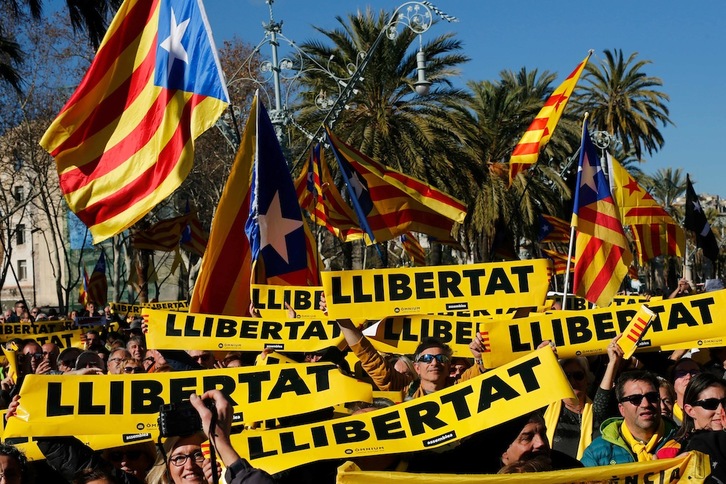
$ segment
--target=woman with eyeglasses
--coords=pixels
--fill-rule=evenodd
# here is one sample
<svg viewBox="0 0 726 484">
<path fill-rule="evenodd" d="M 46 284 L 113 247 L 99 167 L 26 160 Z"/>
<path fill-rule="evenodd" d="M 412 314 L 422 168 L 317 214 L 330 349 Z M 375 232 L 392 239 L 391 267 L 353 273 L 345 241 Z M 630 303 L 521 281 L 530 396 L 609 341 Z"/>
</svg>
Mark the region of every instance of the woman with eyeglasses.
<svg viewBox="0 0 726 484">
<path fill-rule="evenodd" d="M 676 400 L 672 410 L 672 418 L 677 425 L 681 426 L 684 419 L 684 395 L 687 387 L 691 379 L 702 372 L 700 365 L 690 358 L 682 358 L 674 364 L 670 371 L 671 377 L 670 379 L 673 385 L 676 395 Z"/>
<path fill-rule="evenodd" d="M 712 468 L 712 474 L 706 482 L 726 482 L 726 431 L 726 410 L 726 381 L 708 373 L 701 373 L 691 379 L 684 393 L 683 402 L 684 419 L 683 424 L 676 434 L 674 444 L 659 451 L 658 458 L 665 458 L 673 457 L 680 452 L 695 450 L 709 455 Z"/>
</svg>

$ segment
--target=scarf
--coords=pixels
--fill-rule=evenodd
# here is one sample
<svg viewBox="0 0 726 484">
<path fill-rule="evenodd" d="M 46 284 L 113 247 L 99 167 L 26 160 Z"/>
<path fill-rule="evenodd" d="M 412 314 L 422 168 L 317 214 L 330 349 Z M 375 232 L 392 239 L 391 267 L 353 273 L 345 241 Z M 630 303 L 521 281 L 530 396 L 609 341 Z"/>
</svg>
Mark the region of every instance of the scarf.
<svg viewBox="0 0 726 484">
<path fill-rule="evenodd" d="M 657 431 L 653 435 L 647 443 L 642 443 L 634 437 L 627 426 L 623 420 L 620 429 L 622 436 L 637 458 L 638 462 L 650 461 L 653 460 L 657 445 L 664 435 L 665 429 L 664 421 L 661 421 Z"/>
<path fill-rule="evenodd" d="M 580 436 L 576 458 L 579 460 L 581 459 L 585 449 L 592 441 L 593 414 L 592 407 L 592 400 L 587 396 L 583 409 L 580 430 Z M 549 405 L 546 410 L 544 416 L 545 424 L 547 429 L 546 433 L 551 447 L 553 440 L 556 427 L 560 417 L 562 406 L 562 400 L 557 400 Z"/>
<path fill-rule="evenodd" d="M 673 418 L 680 427 L 683 424 L 684 418 L 683 410 L 681 408 L 678 404 L 679 403 L 674 403 L 672 411 Z"/>
</svg>

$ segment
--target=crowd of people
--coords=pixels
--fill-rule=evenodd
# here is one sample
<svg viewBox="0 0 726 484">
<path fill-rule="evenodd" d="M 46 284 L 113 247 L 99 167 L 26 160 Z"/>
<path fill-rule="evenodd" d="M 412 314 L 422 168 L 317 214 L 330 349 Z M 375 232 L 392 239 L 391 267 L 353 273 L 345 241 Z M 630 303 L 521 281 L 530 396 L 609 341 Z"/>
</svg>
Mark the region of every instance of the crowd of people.
<svg viewBox="0 0 726 484">
<path fill-rule="evenodd" d="M 639 353 L 625 360 L 616 335 L 603 356 L 559 360 L 576 397 L 557 401 L 528 414 L 435 449 L 405 454 L 370 456 L 354 460 L 361 469 L 431 473 L 476 474 L 532 472 L 647 461 L 672 457 L 694 449 L 710 455 L 713 482 L 726 482 L 726 383 L 725 377 L 726 348 Z M 343 462 L 335 459 L 313 462 L 273 475 L 250 466 L 230 445 L 230 434 L 244 429 L 231 426 L 232 410 L 226 398 L 217 391 L 189 396 L 203 423 L 203 433 L 166 439 L 161 447 L 147 441 L 96 452 L 71 436 L 36 439 L 45 460 L 30 462 L 13 445 L 0 445 L 0 482 L 4 482 L 151 483 L 214 482 L 223 471 L 203 450 L 203 442 L 208 439 L 226 470 L 226 482 L 267 483 L 334 482 L 337 467 Z M 4 343 L 16 350 L 17 374 L 9 374 L 3 367 L 0 406 L 7 409 L 6 418 L 13 418 L 20 403 L 19 390 L 26 374 L 129 374 L 236 367 L 254 365 L 258 353 L 148 349 L 142 320 L 97 310 L 92 302 L 83 312 L 69 315 L 69 325 L 82 328 L 86 317 L 101 323 L 99 329 L 84 331 L 84 348 L 60 348 L 52 343 L 38 344 L 35 340 L 17 338 Z M 360 363 L 351 369 L 342 351 L 332 347 L 324 351 L 286 356 L 301 362 L 329 361 L 337 364 L 342 372 L 369 382 L 380 391 L 401 391 L 403 400 L 414 400 L 488 372 L 481 359 L 485 344 L 478 333 L 469 346 L 471 357 L 453 357 L 450 347 L 437 339 L 422 340 L 413 355 L 389 355 L 380 353 L 351 319 L 337 320 L 349 349 Z M 44 321 L 58 318 L 18 301 L 3 317 L 6 322 Z M 291 426 L 334 417 L 330 407 L 309 414 L 279 419 L 280 426 Z M 352 402 L 351 413 L 367 412 L 395 404 L 391 400 L 375 398 L 373 402 Z M 674 291 L 672 297 L 686 295 L 683 289 Z"/>
</svg>

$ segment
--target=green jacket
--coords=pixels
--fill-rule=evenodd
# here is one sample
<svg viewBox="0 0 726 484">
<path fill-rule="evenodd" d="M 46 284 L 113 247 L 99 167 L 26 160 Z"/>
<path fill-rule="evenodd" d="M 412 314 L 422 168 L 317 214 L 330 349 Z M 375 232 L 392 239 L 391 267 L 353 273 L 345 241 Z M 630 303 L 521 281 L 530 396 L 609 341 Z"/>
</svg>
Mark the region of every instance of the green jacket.
<svg viewBox="0 0 726 484">
<path fill-rule="evenodd" d="M 624 418 L 611 418 L 604 421 L 601 426 L 601 435 L 592 442 L 585 450 L 581 462 L 587 467 L 636 462 L 637 458 L 633 453 L 629 446 L 622 436 L 620 429 Z M 668 419 L 663 419 L 665 426 L 665 435 L 658 444 L 655 450 L 659 449 L 667 442 L 671 440 L 677 429 L 674 423 Z"/>
</svg>

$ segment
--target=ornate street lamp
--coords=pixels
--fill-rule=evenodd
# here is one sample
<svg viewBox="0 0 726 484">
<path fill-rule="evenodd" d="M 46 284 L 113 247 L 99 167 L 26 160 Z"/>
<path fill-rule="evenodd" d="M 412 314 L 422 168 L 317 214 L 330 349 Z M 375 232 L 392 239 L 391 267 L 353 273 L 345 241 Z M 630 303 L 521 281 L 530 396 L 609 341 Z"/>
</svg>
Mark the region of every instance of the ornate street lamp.
<svg viewBox="0 0 726 484">
<path fill-rule="evenodd" d="M 458 20 L 440 11 L 428 1 L 407 1 L 396 9 L 367 52 L 359 52 L 354 60 L 346 65 L 346 77 L 336 75 L 331 67 L 333 55 L 324 66 L 282 34 L 282 21 L 275 22 L 272 7 L 274 0 L 265 0 L 269 7 L 270 21 L 263 24 L 265 35 L 239 69 L 230 77 L 229 84 L 245 81 L 254 83 L 267 100 L 266 105 L 271 107 L 269 114 L 278 138 L 282 143 L 284 126 L 292 125 L 302 131 L 310 140 L 310 144 L 304 152 L 319 138 L 325 125 L 332 126 L 343 109 L 349 106 L 350 99 L 359 92 L 357 85 L 363 78 L 363 72 L 384 37 L 393 40 L 399 35 L 399 27 L 403 26 L 420 35 L 427 31 L 433 23 L 433 12 L 450 23 Z M 296 84 L 307 72 L 320 71 L 334 81 L 337 91 L 332 93 L 321 90 L 315 97 L 316 106 L 327 113 L 321 125 L 314 134 L 306 130 L 296 122 L 289 106 L 296 93 Z M 417 54 L 417 81 L 413 84 L 416 94 L 427 95 L 432 84 L 426 77 L 426 57 L 421 46 Z M 271 60 L 265 60 L 259 65 L 260 77 L 253 67 L 253 57 L 259 54 L 265 44 L 271 47 Z M 232 131 L 227 123 L 222 121 L 219 127 L 231 143 Z M 279 47 L 284 42 L 290 51 L 281 58 Z M 232 110 L 233 121 L 238 112 Z"/>
</svg>

